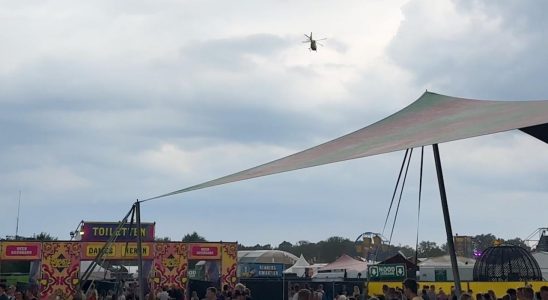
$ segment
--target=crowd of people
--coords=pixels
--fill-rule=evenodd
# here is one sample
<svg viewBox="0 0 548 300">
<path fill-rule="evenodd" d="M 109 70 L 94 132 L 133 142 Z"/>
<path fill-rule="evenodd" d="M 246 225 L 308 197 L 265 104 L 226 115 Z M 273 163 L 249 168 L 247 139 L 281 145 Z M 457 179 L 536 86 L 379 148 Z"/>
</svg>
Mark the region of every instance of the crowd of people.
<svg viewBox="0 0 548 300">
<path fill-rule="evenodd" d="M 472 290 L 463 291 L 458 298 L 456 294 L 453 286 L 447 294 L 442 288 L 436 289 L 435 285 L 424 285 L 421 290 L 416 280 L 408 279 L 403 282 L 402 288 L 391 288 L 386 285 L 383 286 L 383 294 L 368 298 L 371 300 L 395 300 L 548 300 L 548 286 L 542 286 L 536 293 L 530 284 L 516 289 L 512 288 L 508 289 L 504 295 L 496 295 L 494 291 L 490 290 L 480 293 L 476 293 Z"/>
<path fill-rule="evenodd" d="M 471 290 L 461 293 L 458 298 L 453 287 L 447 293 L 441 288 L 436 289 L 436 285 L 424 285 L 421 289 L 418 283 L 412 279 L 406 279 L 401 287 L 391 287 L 384 285 L 382 289 L 382 294 L 369 296 L 366 290 L 354 285 L 352 291 L 341 290 L 333 298 L 329 297 L 321 284 L 313 286 L 307 283 L 302 285 L 296 284 L 291 284 L 288 289 L 288 300 L 548 300 L 548 286 L 542 286 L 537 292 L 529 285 L 515 289 L 509 288 L 504 295 L 498 295 L 492 290 L 480 293 L 475 293 Z M 226 285 L 221 289 L 213 287 L 207 288 L 205 295 L 200 295 L 195 291 L 190 291 L 189 300 L 253 300 L 251 290 L 239 282 L 234 288 Z M 91 286 L 87 292 L 77 295 L 72 299 L 99 300 L 131 300 L 138 299 L 135 285 L 130 285 L 117 297 L 110 291 L 104 295 L 99 295 L 95 287 Z M 0 300 L 39 300 L 38 289 L 29 288 L 24 291 L 17 290 L 15 286 L 8 286 L 0 282 Z M 166 286 L 156 291 L 151 291 L 144 297 L 148 300 L 184 300 L 184 294 L 181 289 Z M 55 293 L 47 300 L 62 300 L 66 298 L 61 294 Z"/>
<path fill-rule="evenodd" d="M 252 297 L 251 290 L 241 283 L 237 283 L 233 289 L 229 285 L 224 285 L 222 290 L 219 290 L 214 287 L 207 288 L 205 298 L 202 300 L 249 300 L 253 299 Z M 201 300 L 196 291 L 192 291 L 190 300 Z"/>
<path fill-rule="evenodd" d="M 436 289 L 435 285 L 424 285 L 421 290 L 418 283 L 412 279 L 407 279 L 403 282 L 402 287 L 391 287 L 384 285 L 382 289 L 382 294 L 376 295 L 369 295 L 365 289 L 362 291 L 358 286 L 354 286 L 352 293 L 345 290 L 339 292 L 334 296 L 333 300 L 548 300 L 548 286 L 542 286 L 537 292 L 529 285 L 515 289 L 511 288 L 507 290 L 505 294 L 497 296 L 493 290 L 489 290 L 484 293 L 475 293 L 471 290 L 461 293 L 458 298 L 453 287 L 446 293 L 442 288 Z M 290 286 L 288 300 L 330 300 L 323 289 L 322 283 L 313 288 L 306 283 L 302 288 L 297 284 Z"/>
</svg>

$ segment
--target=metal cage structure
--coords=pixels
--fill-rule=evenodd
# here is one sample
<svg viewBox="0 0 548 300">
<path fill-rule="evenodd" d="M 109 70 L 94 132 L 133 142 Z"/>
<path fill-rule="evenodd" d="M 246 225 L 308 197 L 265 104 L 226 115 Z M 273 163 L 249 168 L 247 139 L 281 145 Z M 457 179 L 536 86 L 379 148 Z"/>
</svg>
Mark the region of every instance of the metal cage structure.
<svg viewBox="0 0 548 300">
<path fill-rule="evenodd" d="M 540 268 L 534 257 L 525 249 L 521 247 L 512 245 L 502 245 L 487 248 L 476 262 L 474 266 L 473 275 L 474 281 L 539 281 L 543 280 Z"/>
</svg>

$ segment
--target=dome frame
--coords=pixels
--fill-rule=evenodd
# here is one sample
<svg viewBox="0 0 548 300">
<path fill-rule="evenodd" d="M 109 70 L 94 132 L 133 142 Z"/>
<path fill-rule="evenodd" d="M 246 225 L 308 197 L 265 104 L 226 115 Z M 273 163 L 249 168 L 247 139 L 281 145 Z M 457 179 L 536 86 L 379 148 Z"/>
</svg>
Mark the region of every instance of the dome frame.
<svg viewBox="0 0 548 300">
<path fill-rule="evenodd" d="M 543 279 L 540 267 L 534 257 L 525 249 L 519 246 L 509 245 L 501 245 L 487 248 L 476 262 L 473 271 L 473 277 L 474 281 L 486 281 L 490 282 L 503 281 L 542 281 Z"/>
</svg>

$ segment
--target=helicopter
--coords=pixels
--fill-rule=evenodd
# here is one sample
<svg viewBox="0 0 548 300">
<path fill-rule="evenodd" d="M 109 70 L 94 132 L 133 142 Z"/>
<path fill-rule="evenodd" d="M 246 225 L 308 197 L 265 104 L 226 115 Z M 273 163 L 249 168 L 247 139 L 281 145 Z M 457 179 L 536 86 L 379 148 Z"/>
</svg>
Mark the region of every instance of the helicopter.
<svg viewBox="0 0 548 300">
<path fill-rule="evenodd" d="M 317 45 L 323 46 L 324 45 L 320 43 L 317 41 L 326 40 L 326 38 L 318 39 L 317 40 L 313 39 L 313 36 L 311 31 L 310 36 L 309 36 L 305 34 L 304 35 L 308 40 L 302 42 L 305 43 L 310 43 L 310 47 L 309 50 L 312 51 L 317 51 Z"/>
</svg>

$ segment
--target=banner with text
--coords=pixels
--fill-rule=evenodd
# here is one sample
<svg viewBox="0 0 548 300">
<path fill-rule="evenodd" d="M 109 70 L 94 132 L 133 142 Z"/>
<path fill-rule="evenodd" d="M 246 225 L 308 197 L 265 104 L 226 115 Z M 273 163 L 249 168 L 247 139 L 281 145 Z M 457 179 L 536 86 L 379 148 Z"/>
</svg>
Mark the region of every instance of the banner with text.
<svg viewBox="0 0 548 300">
<path fill-rule="evenodd" d="M 111 244 L 110 247 L 106 248 L 103 258 L 107 260 L 134 260 L 138 259 L 138 252 L 137 243 L 116 242 Z M 91 260 L 95 259 L 102 249 L 106 243 L 96 242 L 86 242 L 82 244 L 82 253 L 81 260 Z M 143 259 L 151 259 L 154 257 L 153 248 L 153 243 L 142 243 L 142 253 Z"/>
<path fill-rule="evenodd" d="M 82 233 L 81 239 L 83 242 L 102 241 L 108 241 L 110 237 L 116 235 L 116 242 L 129 241 L 136 242 L 138 235 L 138 229 L 136 224 L 126 224 L 117 230 L 119 223 L 115 222 L 110 223 L 106 222 L 85 222 L 82 226 Z M 154 241 L 155 227 L 155 223 L 141 223 L 141 227 L 140 234 L 143 242 L 150 242 Z"/>
<path fill-rule="evenodd" d="M 41 242 L 0 242 L 0 260 L 39 260 L 41 257 Z"/>
<path fill-rule="evenodd" d="M 189 252 L 188 259 L 193 260 L 221 260 L 221 244 L 215 243 L 203 243 L 197 244 L 192 242 L 189 246 Z"/>
<path fill-rule="evenodd" d="M 239 277 L 242 278 L 279 278 L 283 276 L 284 264 L 268 263 L 247 263 L 238 265 Z"/>
</svg>

